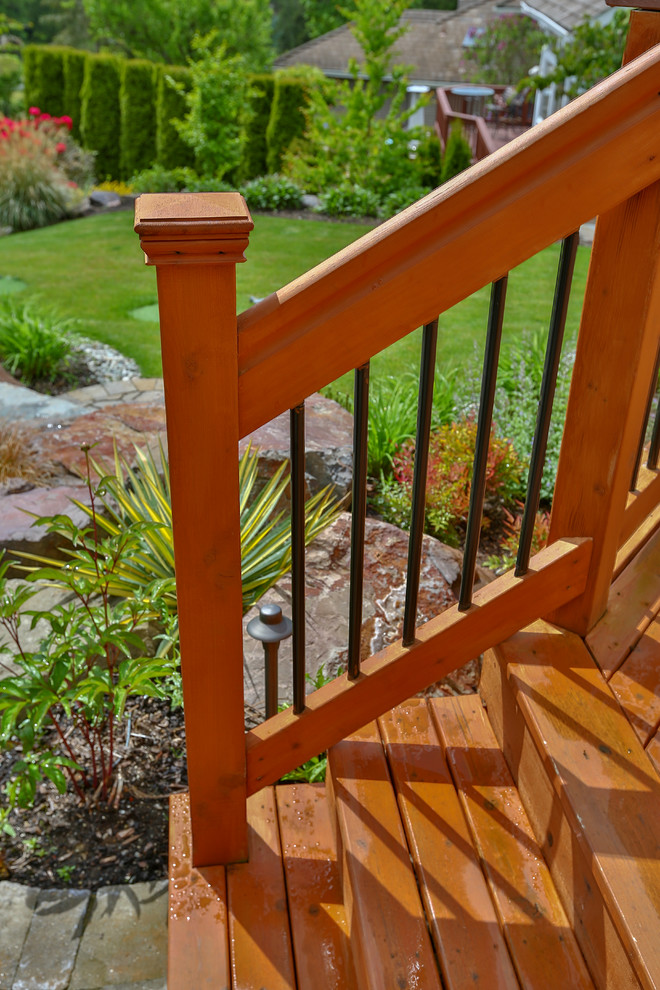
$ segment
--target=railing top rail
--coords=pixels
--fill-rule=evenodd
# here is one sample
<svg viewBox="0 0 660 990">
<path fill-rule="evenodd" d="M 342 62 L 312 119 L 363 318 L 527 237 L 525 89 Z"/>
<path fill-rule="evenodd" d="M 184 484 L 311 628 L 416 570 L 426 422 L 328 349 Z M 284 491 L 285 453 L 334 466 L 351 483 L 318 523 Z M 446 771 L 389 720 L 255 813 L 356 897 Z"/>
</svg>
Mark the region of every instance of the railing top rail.
<svg viewBox="0 0 660 990">
<path fill-rule="evenodd" d="M 583 222 L 621 202 L 660 178 L 660 103 L 659 86 L 660 46 L 655 47 L 541 124 L 239 316 L 239 429 L 242 437 L 350 369 L 362 365 L 371 356 L 578 227 Z"/>
</svg>

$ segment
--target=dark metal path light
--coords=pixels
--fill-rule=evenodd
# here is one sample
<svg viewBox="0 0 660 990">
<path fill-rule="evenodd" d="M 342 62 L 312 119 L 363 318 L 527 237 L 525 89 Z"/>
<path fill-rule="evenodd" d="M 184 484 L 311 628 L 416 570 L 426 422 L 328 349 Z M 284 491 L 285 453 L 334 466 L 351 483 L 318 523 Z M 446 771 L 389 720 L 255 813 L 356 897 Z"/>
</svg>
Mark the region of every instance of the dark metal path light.
<svg viewBox="0 0 660 990">
<path fill-rule="evenodd" d="M 247 632 L 253 638 L 263 643 L 265 656 L 265 682 L 266 704 L 266 719 L 278 713 L 278 659 L 279 643 L 292 635 L 293 626 L 291 620 L 282 614 L 281 608 L 274 604 L 266 604 L 260 607 L 259 616 L 254 618 L 247 624 Z"/>
</svg>

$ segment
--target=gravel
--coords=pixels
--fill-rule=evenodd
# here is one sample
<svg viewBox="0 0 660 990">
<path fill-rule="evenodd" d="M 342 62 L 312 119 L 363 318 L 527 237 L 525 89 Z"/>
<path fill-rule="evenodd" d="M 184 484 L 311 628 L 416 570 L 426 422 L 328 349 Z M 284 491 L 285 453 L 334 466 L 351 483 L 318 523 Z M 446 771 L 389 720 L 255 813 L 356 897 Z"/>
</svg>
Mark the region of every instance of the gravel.
<svg viewBox="0 0 660 990">
<path fill-rule="evenodd" d="M 84 361 L 89 369 L 91 377 L 99 384 L 114 381 L 131 379 L 141 375 L 140 369 L 135 361 L 106 344 L 83 337 L 77 337 L 75 342 L 74 351 L 82 355 Z"/>
</svg>

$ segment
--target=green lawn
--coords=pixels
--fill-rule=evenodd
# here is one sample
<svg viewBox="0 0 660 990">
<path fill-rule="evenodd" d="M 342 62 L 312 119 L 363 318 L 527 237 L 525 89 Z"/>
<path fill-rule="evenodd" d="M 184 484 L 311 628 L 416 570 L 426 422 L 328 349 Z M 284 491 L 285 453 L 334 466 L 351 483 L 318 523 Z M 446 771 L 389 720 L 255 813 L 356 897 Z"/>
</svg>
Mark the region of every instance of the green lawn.
<svg viewBox="0 0 660 990">
<path fill-rule="evenodd" d="M 134 320 L 130 312 L 156 302 L 155 269 L 144 265 L 130 212 L 119 212 L 73 221 L 0 239 L 0 276 L 11 276 L 27 282 L 27 288 L 14 298 L 33 298 L 64 316 L 79 319 L 82 333 L 110 344 L 135 359 L 146 376 L 158 376 L 161 368 L 157 323 Z M 362 235 L 368 229 L 363 225 L 256 216 L 245 263 L 237 268 L 239 311 L 249 306 L 249 295 L 265 296 Z M 525 332 L 547 331 L 558 258 L 558 246 L 552 246 L 510 273 L 503 346 L 519 340 Z M 486 287 L 441 316 L 438 359 L 439 368 L 465 365 L 483 344 L 490 288 Z M 421 333 L 417 330 L 373 359 L 374 375 L 417 371 Z M 579 248 L 567 332 L 574 335 L 584 292 L 589 249 Z M 350 388 L 346 376 L 341 385 Z"/>
</svg>

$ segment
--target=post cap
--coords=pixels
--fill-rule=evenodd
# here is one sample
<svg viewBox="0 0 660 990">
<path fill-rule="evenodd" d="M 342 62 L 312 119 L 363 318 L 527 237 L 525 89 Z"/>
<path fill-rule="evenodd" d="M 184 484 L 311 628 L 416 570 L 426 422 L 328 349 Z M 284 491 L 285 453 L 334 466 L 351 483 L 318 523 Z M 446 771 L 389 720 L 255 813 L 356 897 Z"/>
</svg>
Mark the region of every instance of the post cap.
<svg viewBox="0 0 660 990">
<path fill-rule="evenodd" d="M 213 264 L 245 262 L 244 252 L 248 244 L 249 233 L 253 228 L 253 222 L 243 196 L 236 192 L 143 194 L 136 200 L 134 229 L 138 233 L 147 264 L 213 263 Z"/>
</svg>

